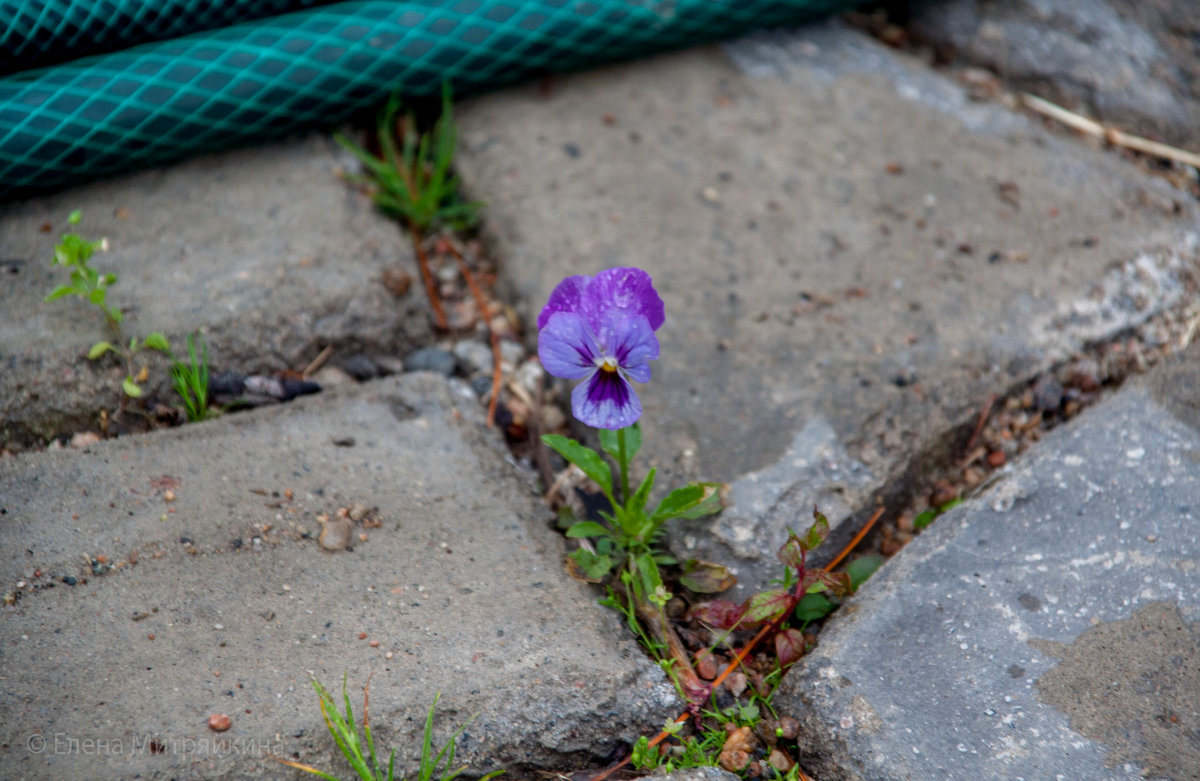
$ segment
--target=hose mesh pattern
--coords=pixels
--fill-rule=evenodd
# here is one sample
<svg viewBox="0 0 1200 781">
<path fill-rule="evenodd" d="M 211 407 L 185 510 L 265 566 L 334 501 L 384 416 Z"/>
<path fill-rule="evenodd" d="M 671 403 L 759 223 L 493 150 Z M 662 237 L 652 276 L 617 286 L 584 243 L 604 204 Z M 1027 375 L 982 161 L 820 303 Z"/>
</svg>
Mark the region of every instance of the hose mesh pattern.
<svg viewBox="0 0 1200 781">
<path fill-rule="evenodd" d="M 694 0 L 615 2 L 608 0 L 426 0 L 422 2 L 372 1 L 335 4 L 157 43 L 0 79 L 0 196 L 55 187 L 136 166 L 288 132 L 308 124 L 329 125 L 381 100 L 399 84 L 407 96 L 436 95 L 446 79 L 461 93 L 510 82 L 523 77 L 695 43 L 761 26 L 792 22 L 852 4 L 844 0 Z"/>
<path fill-rule="evenodd" d="M 129 47 L 146 42 L 163 40 L 310 7 L 329 0 L 135 0 L 0 0 L 0 75 Z"/>
</svg>

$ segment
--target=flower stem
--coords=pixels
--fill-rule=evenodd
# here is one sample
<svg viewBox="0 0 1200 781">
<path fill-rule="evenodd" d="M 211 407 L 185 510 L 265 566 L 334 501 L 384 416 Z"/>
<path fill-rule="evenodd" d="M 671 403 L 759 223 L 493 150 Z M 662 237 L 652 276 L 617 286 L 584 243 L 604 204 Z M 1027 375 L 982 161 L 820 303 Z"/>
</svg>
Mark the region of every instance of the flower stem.
<svg viewBox="0 0 1200 781">
<path fill-rule="evenodd" d="M 621 474 L 622 500 L 628 502 L 631 496 L 630 491 L 628 473 L 628 464 L 625 434 L 625 429 L 623 428 L 617 430 L 618 448 L 618 457 Z"/>
</svg>

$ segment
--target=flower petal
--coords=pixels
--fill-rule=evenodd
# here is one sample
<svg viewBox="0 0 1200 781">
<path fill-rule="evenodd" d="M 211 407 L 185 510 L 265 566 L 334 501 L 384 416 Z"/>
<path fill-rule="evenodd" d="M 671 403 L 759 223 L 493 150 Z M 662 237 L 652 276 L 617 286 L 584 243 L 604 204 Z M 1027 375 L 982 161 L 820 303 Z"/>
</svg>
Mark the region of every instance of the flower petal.
<svg viewBox="0 0 1200 781">
<path fill-rule="evenodd" d="M 546 305 L 538 316 L 537 325 L 539 329 L 544 328 L 554 313 L 559 312 L 578 312 L 583 291 L 592 278 L 584 275 L 575 275 L 563 279 L 552 292 Z"/>
<path fill-rule="evenodd" d="M 616 358 L 619 368 L 629 377 L 638 382 L 649 382 L 651 374 L 648 361 L 659 357 L 659 344 L 648 320 L 640 315 L 630 317 L 616 311 L 610 313 L 598 338 L 606 354 Z"/>
<path fill-rule="evenodd" d="M 545 370 L 552 375 L 568 379 L 581 379 L 596 371 L 595 359 L 600 353 L 595 337 L 580 315 L 568 312 L 554 312 L 538 335 L 538 356 Z"/>
<path fill-rule="evenodd" d="M 645 317 L 653 330 L 657 330 L 665 321 L 665 305 L 654 288 L 650 275 L 641 269 L 630 267 L 619 267 L 603 270 L 583 288 L 577 309 L 594 328 L 599 329 L 604 322 L 608 312 L 615 310 L 629 316 L 640 315 Z"/>
<path fill-rule="evenodd" d="M 639 419 L 642 413 L 641 404 L 632 386 L 619 372 L 597 371 L 587 380 L 579 384 L 572 392 L 572 411 L 580 421 L 595 428 L 618 429 L 631 425 Z"/>
</svg>

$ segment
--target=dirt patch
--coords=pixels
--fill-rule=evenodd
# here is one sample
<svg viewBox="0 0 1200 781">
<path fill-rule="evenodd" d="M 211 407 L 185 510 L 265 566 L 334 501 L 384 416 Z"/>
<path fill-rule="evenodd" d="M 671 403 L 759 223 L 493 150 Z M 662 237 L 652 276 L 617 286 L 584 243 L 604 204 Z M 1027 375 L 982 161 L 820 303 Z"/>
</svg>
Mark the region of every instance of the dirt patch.
<svg viewBox="0 0 1200 781">
<path fill-rule="evenodd" d="M 1145 605 L 1125 620 L 1098 624 L 1082 633 L 1073 643 L 1065 644 L 1036 638 L 1029 641 L 1032 647 L 1061 660 L 1060 664 L 1045 674 L 1034 684 L 1038 700 L 1068 715 L 1072 729 L 1109 747 L 1109 766 L 1124 762 L 1137 762 L 1149 778 L 1200 779 L 1200 623 L 1185 621 L 1177 605 L 1162 602 Z"/>
</svg>

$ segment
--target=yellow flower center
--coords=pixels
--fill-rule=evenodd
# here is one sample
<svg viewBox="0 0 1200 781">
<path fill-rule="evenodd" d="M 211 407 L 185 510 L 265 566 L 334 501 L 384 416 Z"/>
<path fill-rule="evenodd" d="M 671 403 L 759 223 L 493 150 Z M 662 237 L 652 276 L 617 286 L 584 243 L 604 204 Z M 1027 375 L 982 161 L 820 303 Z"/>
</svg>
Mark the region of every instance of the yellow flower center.
<svg viewBox="0 0 1200 781">
<path fill-rule="evenodd" d="M 618 367 L 616 359 L 605 355 L 603 358 L 597 359 L 597 367 L 602 371 L 612 373 L 617 371 Z"/>
</svg>

